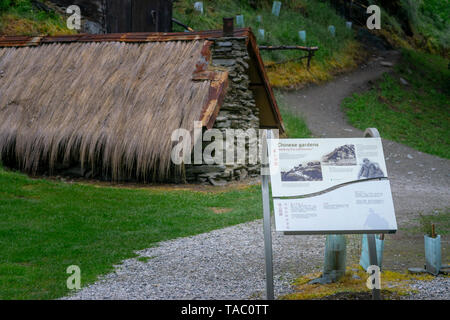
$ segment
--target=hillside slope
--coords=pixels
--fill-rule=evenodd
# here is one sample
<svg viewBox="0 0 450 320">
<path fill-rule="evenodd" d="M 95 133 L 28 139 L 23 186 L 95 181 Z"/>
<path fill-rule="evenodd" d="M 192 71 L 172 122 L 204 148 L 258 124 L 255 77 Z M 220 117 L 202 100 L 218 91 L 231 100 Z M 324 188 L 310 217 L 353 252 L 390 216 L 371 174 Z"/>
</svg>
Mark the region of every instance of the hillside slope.
<svg viewBox="0 0 450 320">
<path fill-rule="evenodd" d="M 306 69 L 306 60 L 298 59 L 306 53 L 297 50 L 262 52 L 271 84 L 275 87 L 284 88 L 298 88 L 308 83 L 317 83 L 329 80 L 336 74 L 351 70 L 371 53 L 356 40 L 358 31 L 346 28 L 346 22 L 330 4 L 343 2 L 320 0 L 283 0 L 279 16 L 272 14 L 272 0 L 203 0 L 203 13 L 193 7 L 197 0 L 174 0 L 174 17 L 196 30 L 217 29 L 222 28 L 222 18 L 243 15 L 243 26 L 252 28 L 260 45 L 303 45 L 320 47 L 312 61 L 310 70 Z M 448 58 L 450 42 L 450 26 L 449 22 L 450 7 L 440 0 L 402 0 L 394 1 L 376 0 L 382 11 L 382 29 L 373 33 L 384 38 L 394 47 L 402 47 L 431 52 Z M 49 0 L 0 0 L 0 35 L 57 35 L 75 33 L 66 27 L 64 11 L 59 10 L 46 10 L 45 8 L 56 8 Z M 306 31 L 306 41 L 300 40 L 299 31 Z M 174 24 L 174 31 L 183 31 L 184 28 Z M 369 0 L 358 0 L 366 5 L 375 1 Z M 336 29 L 333 35 L 329 29 L 330 25 Z"/>
<path fill-rule="evenodd" d="M 39 3 L 28 0 L 0 0 L 0 35 L 26 35 L 30 36 L 43 35 L 55 35 L 72 34 L 76 31 L 69 30 L 63 17 L 43 3 Z"/>
<path fill-rule="evenodd" d="M 259 45 L 295 45 L 318 46 L 319 48 L 312 62 L 310 70 L 306 69 L 306 60 L 297 60 L 306 53 L 295 50 L 296 51 L 280 51 L 262 52 L 270 80 L 274 87 L 298 87 L 309 82 L 319 82 L 330 79 L 334 73 L 341 72 L 355 67 L 363 55 L 360 45 L 355 39 L 355 32 L 347 27 L 344 19 L 336 14 L 335 10 L 325 2 L 310 0 L 297 0 L 283 1 L 279 16 L 272 15 L 272 1 L 249 1 L 229 0 L 217 1 L 207 0 L 203 1 L 203 13 L 194 9 L 195 0 L 179 0 L 174 3 L 174 17 L 196 30 L 211 29 L 222 29 L 222 18 L 243 15 L 244 24 L 240 26 L 250 27 L 257 36 Z M 301 30 L 306 31 L 306 41 L 302 41 L 298 35 Z M 336 28 L 334 36 L 329 30 L 330 24 Z M 182 27 L 176 26 L 174 30 L 183 31 Z M 287 63 L 275 64 L 288 60 L 294 60 Z M 260 33 L 260 29 L 264 29 L 264 36 Z"/>
</svg>

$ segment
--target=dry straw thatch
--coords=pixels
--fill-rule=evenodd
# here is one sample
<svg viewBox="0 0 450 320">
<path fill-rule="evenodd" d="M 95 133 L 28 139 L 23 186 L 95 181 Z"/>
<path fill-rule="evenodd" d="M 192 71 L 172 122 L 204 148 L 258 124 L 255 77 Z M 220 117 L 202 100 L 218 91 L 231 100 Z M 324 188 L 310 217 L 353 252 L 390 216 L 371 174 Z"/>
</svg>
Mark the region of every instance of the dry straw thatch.
<svg viewBox="0 0 450 320">
<path fill-rule="evenodd" d="M 32 173 L 44 165 L 52 169 L 57 162 L 79 161 L 84 166 L 100 167 L 105 172 L 109 172 L 115 180 L 134 175 L 144 180 L 166 177 L 171 169 L 170 157 L 172 145 L 171 134 L 174 129 L 181 128 L 192 130 L 194 122 L 200 119 L 203 107 L 207 102 L 211 81 L 192 81 L 192 75 L 199 60 L 204 41 L 170 41 L 166 42 L 128 43 L 111 42 L 89 43 L 52 44 L 35 47 L 11 48 L 0 48 L 0 70 L 4 72 L 0 80 L 0 153 L 14 158 L 20 168 Z"/>
</svg>

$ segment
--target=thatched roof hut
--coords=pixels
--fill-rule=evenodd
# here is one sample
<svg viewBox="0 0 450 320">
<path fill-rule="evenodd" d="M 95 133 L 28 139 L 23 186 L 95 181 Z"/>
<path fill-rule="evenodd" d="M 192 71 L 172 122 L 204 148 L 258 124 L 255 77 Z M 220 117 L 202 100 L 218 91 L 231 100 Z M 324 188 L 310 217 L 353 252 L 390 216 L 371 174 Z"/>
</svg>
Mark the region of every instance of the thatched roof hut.
<svg viewBox="0 0 450 320">
<path fill-rule="evenodd" d="M 112 179 L 122 179 L 132 175 L 144 180 L 167 177 L 172 169 L 170 158 L 172 143 L 170 139 L 172 131 L 178 128 L 193 130 L 194 121 L 200 121 L 209 128 L 213 126 L 227 92 L 228 82 L 228 71 L 223 68 L 211 68 L 211 47 L 215 39 L 222 39 L 221 31 L 207 31 L 192 33 L 142 33 L 95 35 L 81 35 L 54 37 L 0 37 L 0 152 L 3 159 L 14 159 L 17 166 L 27 172 L 35 173 L 42 166 L 52 169 L 59 163 L 78 161 L 85 167 L 96 167 L 111 174 Z M 245 38 L 252 57 L 250 72 L 256 86 L 253 90 L 260 117 L 260 127 L 282 128 L 281 117 L 263 68 L 254 37 L 249 29 L 235 30 L 235 37 Z"/>
</svg>

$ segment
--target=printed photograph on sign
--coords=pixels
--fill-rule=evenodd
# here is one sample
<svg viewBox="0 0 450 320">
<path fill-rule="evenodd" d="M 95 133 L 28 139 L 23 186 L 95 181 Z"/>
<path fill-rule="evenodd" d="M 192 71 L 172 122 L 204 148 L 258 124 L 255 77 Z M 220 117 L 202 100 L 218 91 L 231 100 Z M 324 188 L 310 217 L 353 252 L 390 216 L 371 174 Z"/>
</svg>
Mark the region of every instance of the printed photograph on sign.
<svg viewBox="0 0 450 320">
<path fill-rule="evenodd" d="M 377 162 L 371 161 L 367 158 L 364 158 L 360 170 L 358 174 L 358 180 L 362 179 L 375 178 L 383 177 L 385 176 L 383 170 L 382 170 Z"/>
<path fill-rule="evenodd" d="M 353 144 L 347 144 L 334 149 L 332 152 L 327 154 L 322 157 L 322 161 L 323 165 L 344 166 L 352 166 L 357 165 L 355 147 Z"/>
<path fill-rule="evenodd" d="M 281 179 L 283 182 L 288 181 L 321 181 L 323 180 L 321 164 L 320 161 L 312 161 L 305 163 L 301 163 L 293 168 L 288 170 L 281 171 Z"/>
<path fill-rule="evenodd" d="M 305 195 L 323 191 L 341 184 L 364 179 L 387 177 L 387 173 L 382 146 L 380 138 L 338 138 L 334 139 L 269 139 L 268 142 L 272 191 L 272 196 L 290 196 Z"/>
</svg>

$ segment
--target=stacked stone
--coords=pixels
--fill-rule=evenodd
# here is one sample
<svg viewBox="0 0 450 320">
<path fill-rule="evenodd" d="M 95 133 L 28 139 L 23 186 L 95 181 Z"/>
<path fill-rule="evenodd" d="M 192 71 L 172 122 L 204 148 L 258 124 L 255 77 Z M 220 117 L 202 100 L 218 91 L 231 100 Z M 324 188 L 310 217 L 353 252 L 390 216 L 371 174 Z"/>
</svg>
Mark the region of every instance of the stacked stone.
<svg viewBox="0 0 450 320">
<path fill-rule="evenodd" d="M 245 131 L 253 128 L 258 136 L 259 126 L 259 110 L 257 106 L 250 87 L 249 66 L 250 57 L 247 49 L 246 38 L 238 38 L 234 37 L 216 39 L 212 48 L 212 66 L 226 68 L 229 74 L 229 83 L 228 90 L 213 128 L 222 130 L 224 139 L 226 136 L 226 129 L 240 129 Z M 214 184 L 223 184 L 229 181 L 236 180 L 242 180 L 249 176 L 255 176 L 259 174 L 259 163 L 250 164 L 248 156 L 250 144 L 257 144 L 256 137 L 251 141 L 246 137 L 246 156 L 245 163 L 237 163 L 236 155 L 231 163 L 226 163 L 224 158 L 224 165 L 199 165 L 186 167 L 186 179 L 190 182 L 208 182 Z M 234 143 L 235 153 L 238 148 L 237 139 L 235 139 Z"/>
</svg>

